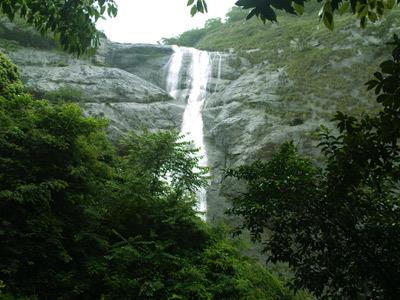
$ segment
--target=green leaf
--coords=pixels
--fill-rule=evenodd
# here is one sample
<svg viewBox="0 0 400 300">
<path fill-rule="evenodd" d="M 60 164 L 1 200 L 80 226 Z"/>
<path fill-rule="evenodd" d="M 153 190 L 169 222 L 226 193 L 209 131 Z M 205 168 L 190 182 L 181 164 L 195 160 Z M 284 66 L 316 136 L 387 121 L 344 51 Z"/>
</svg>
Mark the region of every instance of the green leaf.
<svg viewBox="0 0 400 300">
<path fill-rule="evenodd" d="M 395 6 L 396 2 L 396 0 L 387 0 L 385 4 L 387 5 L 385 5 L 387 9 L 391 9 Z"/>
<path fill-rule="evenodd" d="M 325 25 L 329 30 L 333 31 L 334 27 L 334 23 L 333 14 L 330 12 L 324 12 L 323 19 L 323 21 Z"/>
<path fill-rule="evenodd" d="M 343 2 L 339 9 L 339 14 L 342 15 L 347 12 L 350 6 L 350 2 L 348 1 L 344 1 L 346 2 Z"/>
<path fill-rule="evenodd" d="M 257 11 L 258 10 L 255 9 L 251 10 L 249 14 L 246 16 L 246 20 L 248 20 L 252 18 L 257 12 Z"/>
<path fill-rule="evenodd" d="M 300 5 L 296 3 L 294 3 L 293 6 L 294 10 L 300 15 L 303 15 L 304 13 L 304 6 L 302 5 Z"/>
<path fill-rule="evenodd" d="M 205 0 L 202 0 L 205 13 L 206 12 L 208 12 L 208 8 L 207 4 Z"/>
<path fill-rule="evenodd" d="M 359 4 L 361 5 L 358 5 L 357 9 L 357 13 L 360 18 L 367 16 L 369 10 L 368 9 L 368 5 L 363 4 Z"/>
<path fill-rule="evenodd" d="M 197 11 L 198 13 L 197 8 L 195 4 L 194 6 L 192 6 L 190 13 L 192 17 L 195 15 L 196 15 Z"/>
<path fill-rule="evenodd" d="M 383 73 L 389 74 L 393 74 L 395 70 L 395 65 L 394 61 L 390 60 L 387 60 L 380 64 L 380 66 L 382 70 Z"/>
<path fill-rule="evenodd" d="M 360 20 L 360 24 L 361 28 L 365 28 L 367 23 L 367 19 L 368 20 L 364 15 Z"/>
<path fill-rule="evenodd" d="M 203 13 L 204 13 L 204 8 L 202 0 L 198 0 L 197 3 L 197 11 Z"/>
<path fill-rule="evenodd" d="M 375 12 L 371 12 L 371 11 L 368 13 L 368 17 L 371 22 L 376 22 L 378 18 L 377 14 Z"/>
</svg>

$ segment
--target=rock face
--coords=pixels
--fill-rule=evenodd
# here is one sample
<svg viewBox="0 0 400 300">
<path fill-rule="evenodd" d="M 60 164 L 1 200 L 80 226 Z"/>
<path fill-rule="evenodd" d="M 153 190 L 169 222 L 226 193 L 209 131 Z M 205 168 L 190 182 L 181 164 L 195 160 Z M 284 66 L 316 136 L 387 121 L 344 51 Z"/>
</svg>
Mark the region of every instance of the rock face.
<svg viewBox="0 0 400 300">
<path fill-rule="evenodd" d="M 366 78 L 345 78 L 343 74 L 350 74 L 349 69 L 359 68 L 380 57 L 381 47 L 372 48 L 368 45 L 376 43 L 375 36 L 369 37 L 367 46 L 354 55 L 346 50 L 346 45 L 354 42 L 359 37 L 352 33 L 352 39 L 336 45 L 337 53 L 326 57 L 323 65 L 310 65 L 299 71 L 304 84 L 295 81 L 294 72 L 285 65 L 274 61 L 254 63 L 230 52 L 222 53 L 214 52 L 210 53 L 212 69 L 208 80 L 206 100 L 203 108 L 204 138 L 211 176 L 211 184 L 207 192 L 208 220 L 214 223 L 226 218 L 223 212 L 229 205 L 225 198 L 241 188 L 224 177 L 224 170 L 259 159 L 268 158 L 282 142 L 292 138 L 304 154 L 316 155 L 313 133 L 322 123 L 326 124 L 336 109 L 353 106 L 359 108 L 359 103 L 352 100 L 368 96 L 362 91 Z M 27 86 L 33 90 L 42 93 L 54 92 L 66 87 L 76 89 L 83 93 L 82 106 L 87 114 L 105 116 L 111 120 L 111 134 L 133 130 L 180 129 L 190 84 L 190 59 L 183 58 L 178 90 L 180 102 L 173 99 L 167 93 L 167 73 L 173 49 L 168 46 L 137 44 L 121 44 L 103 40 L 102 45 L 93 58 L 77 59 L 59 51 L 51 41 L 43 40 L 30 31 L 24 31 L 0 21 L 0 47 L 20 68 Z M 329 94 L 330 81 L 324 86 L 313 86 L 311 80 L 307 81 L 307 74 L 318 78 L 322 74 L 332 74 L 330 78 L 337 79 L 339 87 Z M 287 48 L 271 49 L 282 55 L 287 51 L 300 57 L 307 54 L 302 47 L 297 50 L 300 40 L 287 41 Z M 350 80 L 357 88 L 342 92 L 339 82 Z M 312 47 L 322 56 L 326 55 L 323 45 L 317 41 L 306 47 Z M 257 56 L 257 48 L 246 54 Z M 328 100 L 313 92 L 317 89 L 322 93 Z M 344 93 L 351 96 L 350 101 L 343 97 Z M 367 108 L 368 98 L 363 105 Z"/>
<path fill-rule="evenodd" d="M 0 26 L 0 49 L 7 54 L 18 66 L 27 87 L 39 95 L 44 95 L 64 89 L 77 90 L 82 96 L 80 101 L 86 113 L 93 115 L 100 115 L 109 118 L 111 122 L 111 129 L 110 134 L 114 135 L 121 131 L 136 130 L 179 129 L 182 121 L 184 105 L 176 103 L 165 90 L 165 79 L 169 60 L 173 52 L 171 47 L 164 46 L 137 44 L 139 45 L 113 43 L 104 39 L 96 55 L 90 58 L 78 59 L 58 50 L 50 42 L 27 29 L 23 29 L 7 22 L 3 19 Z M 32 38 L 36 43 L 25 43 Z"/>
<path fill-rule="evenodd" d="M 117 68 L 109 68 L 87 65 L 77 65 L 61 67 L 48 67 L 26 66 L 22 67 L 22 76 L 27 86 L 38 91 L 55 91 L 64 86 L 70 86 L 70 87 L 83 90 L 91 102 L 107 103 L 124 102 L 147 103 L 168 101 L 172 99 L 162 89 L 133 74 L 129 73 Z"/>
<path fill-rule="evenodd" d="M 144 79 L 152 83 L 165 89 L 166 80 L 168 69 L 168 63 L 173 53 L 172 49 L 168 47 L 156 45 L 136 44 L 135 45 L 127 44 L 112 43 L 112 45 L 109 50 L 105 55 L 104 60 L 105 64 L 116 67 L 139 76 Z"/>
<path fill-rule="evenodd" d="M 208 216 L 210 221 L 217 222 L 226 218 L 224 211 L 230 206 L 225 198 L 240 191 L 241 187 L 224 177 L 224 171 L 228 168 L 236 167 L 243 164 L 252 162 L 256 159 L 268 158 L 276 150 L 278 145 L 289 139 L 296 140 L 300 148 L 305 152 L 310 153 L 315 152 L 312 141 L 309 137 L 309 133 L 317 129 L 322 120 L 311 118 L 305 120 L 295 119 L 288 123 L 286 119 L 276 114 L 266 112 L 265 108 L 269 106 L 279 108 L 282 102 L 277 92 L 287 81 L 287 75 L 284 68 L 278 69 L 273 69 L 266 66 L 255 66 L 250 68 L 235 80 L 225 80 L 224 85 L 215 93 L 211 95 L 203 111 L 203 115 L 205 127 L 205 140 L 212 177 L 211 183 L 208 193 L 209 205 Z M 255 90 L 255 83 L 260 86 L 262 90 Z"/>
<path fill-rule="evenodd" d="M 111 134 L 115 134 L 120 131 L 124 132 L 133 130 L 142 131 L 146 129 L 153 130 L 163 130 L 174 129 L 179 130 L 182 121 L 182 117 L 184 108 L 180 105 L 172 102 L 159 103 L 159 102 L 144 104 L 132 102 L 120 102 L 116 103 L 88 103 L 84 106 L 86 111 L 91 115 L 99 115 L 104 116 L 111 120 Z"/>
</svg>

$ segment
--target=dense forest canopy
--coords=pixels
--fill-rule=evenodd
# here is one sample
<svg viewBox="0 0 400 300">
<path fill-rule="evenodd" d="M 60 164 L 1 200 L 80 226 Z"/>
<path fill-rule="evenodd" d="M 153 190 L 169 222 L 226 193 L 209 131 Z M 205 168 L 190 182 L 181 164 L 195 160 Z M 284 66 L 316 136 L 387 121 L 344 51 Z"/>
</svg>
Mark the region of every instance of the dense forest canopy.
<svg viewBox="0 0 400 300">
<path fill-rule="evenodd" d="M 84 116 L 79 105 L 61 102 L 52 104 L 45 100 L 35 100 L 24 90 L 16 67 L 2 54 L 0 63 L 3 67 L 0 105 L 0 298 L 5 299 L 241 299 L 308 299 L 304 294 L 295 296 L 284 287 L 282 282 L 258 264 L 240 253 L 240 248 L 227 239 L 227 234 L 223 228 L 212 228 L 199 217 L 195 209 L 195 189 L 205 184 L 207 170 L 200 168 L 200 172 L 191 172 L 198 163 L 195 151 L 174 132 L 130 134 L 113 144 L 106 136 L 107 121 Z"/>
</svg>

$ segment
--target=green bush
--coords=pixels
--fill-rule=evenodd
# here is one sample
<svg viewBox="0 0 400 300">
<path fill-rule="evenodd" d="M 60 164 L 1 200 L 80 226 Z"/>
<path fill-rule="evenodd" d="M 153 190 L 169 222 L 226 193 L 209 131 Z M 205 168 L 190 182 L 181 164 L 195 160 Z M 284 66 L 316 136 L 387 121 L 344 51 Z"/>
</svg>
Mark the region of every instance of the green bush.
<svg viewBox="0 0 400 300">
<path fill-rule="evenodd" d="M 80 94 L 66 88 L 53 95 L 53 104 L 45 100 L 35 100 L 27 94 L 2 93 L 0 101 L 0 299 L 93 299 L 264 299 L 277 300 L 296 299 L 285 289 L 280 281 L 259 265 L 240 254 L 239 248 L 229 241 L 225 232 L 210 228 L 198 215 L 193 208 L 196 202 L 195 191 L 207 182 L 205 168 L 193 172 L 199 161 L 195 150 L 181 140 L 177 132 L 131 133 L 113 145 L 106 135 L 107 121 L 85 117 L 78 105 L 64 102 L 79 100 Z M 5 90 L 9 90 L 16 82 L 11 80 Z"/>
<path fill-rule="evenodd" d="M 17 69 L 16 65 L 11 62 L 4 54 L 0 52 L 0 96 L 7 97 L 11 97 L 23 93 L 23 86 L 18 69 Z"/>
<path fill-rule="evenodd" d="M 162 40 L 163 44 L 171 45 L 175 45 L 187 47 L 196 47 L 199 41 L 205 37 L 209 32 L 216 30 L 222 26 L 223 24 L 219 18 L 211 19 L 206 22 L 204 28 L 198 29 L 194 29 L 187 31 L 176 37 L 168 38 L 163 38 Z"/>
<path fill-rule="evenodd" d="M 238 7 L 234 7 L 226 14 L 227 22 L 227 23 L 242 22 L 245 20 L 248 14 L 248 11 L 240 8 Z"/>
<path fill-rule="evenodd" d="M 54 103 L 80 103 L 85 102 L 86 98 L 85 92 L 82 90 L 78 88 L 76 88 L 72 86 L 66 85 L 56 90 L 44 93 L 43 97 L 48 100 Z"/>
<path fill-rule="evenodd" d="M 184 32 L 184 33 L 176 37 L 168 38 L 164 38 L 162 39 L 162 43 L 168 45 L 175 45 L 187 47 L 195 47 L 198 42 L 204 37 L 205 33 L 206 33 L 204 29 L 192 29 L 192 30 Z"/>
</svg>

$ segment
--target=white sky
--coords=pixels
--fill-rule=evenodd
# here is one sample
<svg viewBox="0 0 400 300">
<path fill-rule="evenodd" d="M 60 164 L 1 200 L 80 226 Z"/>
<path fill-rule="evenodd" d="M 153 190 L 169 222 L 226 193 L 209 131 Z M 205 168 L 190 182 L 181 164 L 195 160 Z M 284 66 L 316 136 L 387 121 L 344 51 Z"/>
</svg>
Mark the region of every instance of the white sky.
<svg viewBox="0 0 400 300">
<path fill-rule="evenodd" d="M 188 0 L 116 0 L 119 9 L 117 17 L 113 19 L 100 20 L 97 27 L 105 32 L 109 39 L 116 42 L 139 43 L 155 43 L 165 37 L 170 37 L 178 35 L 190 29 L 203 26 L 207 19 L 219 17 L 223 18 L 237 0 L 207 0 L 208 8 L 208 14 L 198 14 L 191 18 L 189 9 L 186 5 Z"/>
</svg>

